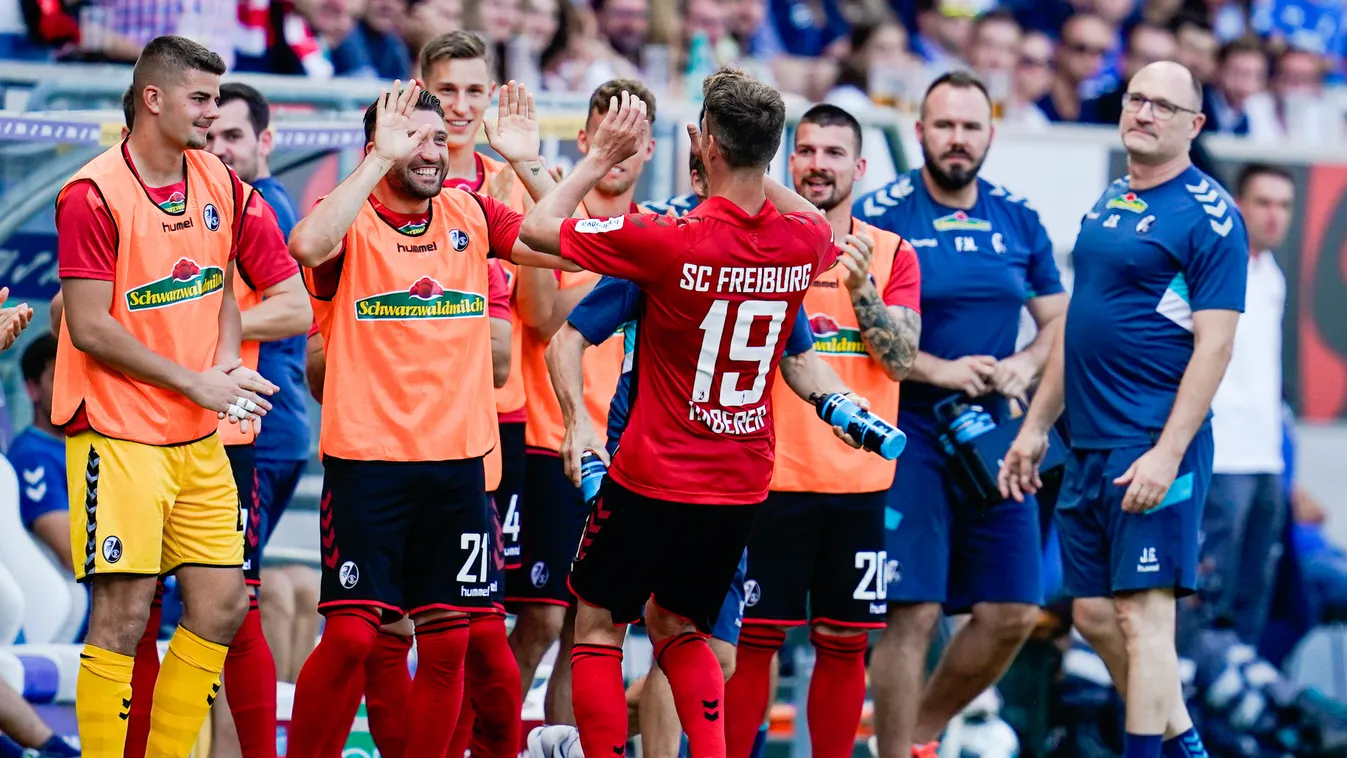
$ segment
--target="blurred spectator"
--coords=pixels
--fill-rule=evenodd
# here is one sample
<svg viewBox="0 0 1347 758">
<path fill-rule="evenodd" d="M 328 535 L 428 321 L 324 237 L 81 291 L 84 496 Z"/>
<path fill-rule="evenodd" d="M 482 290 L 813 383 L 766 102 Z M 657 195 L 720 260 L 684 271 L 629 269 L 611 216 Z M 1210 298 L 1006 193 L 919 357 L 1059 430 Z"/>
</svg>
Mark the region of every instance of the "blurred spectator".
<svg viewBox="0 0 1347 758">
<path fill-rule="evenodd" d="M 634 65 L 638 63 L 643 48 L 647 41 L 650 28 L 650 0 L 594 0 L 593 4 L 600 39 L 613 50 Z M 615 77 L 606 77 L 601 81 L 606 81 Z"/>
<path fill-rule="evenodd" d="M 1166 28 L 1142 22 L 1134 26 L 1129 33 L 1123 63 L 1123 78 L 1118 84 L 1095 99 L 1087 102 L 1082 106 L 1082 122 L 1117 125 L 1121 117 L 1123 95 L 1132 76 L 1143 67 L 1153 62 L 1175 60 L 1177 53 L 1177 42 L 1174 34 Z"/>
<path fill-rule="evenodd" d="M 1223 43 L 1246 36 L 1250 31 L 1247 7 L 1247 3 L 1237 0 L 1202 0 L 1203 9 L 1208 20 L 1218 41 Z"/>
<path fill-rule="evenodd" d="M 406 42 L 414 66 L 422 47 L 432 39 L 442 34 L 463 28 L 463 9 L 462 0 L 408 0 L 409 12 L 403 19 L 401 26 L 402 39 Z"/>
<path fill-rule="evenodd" d="M 1234 194 L 1246 223 L 1250 247 L 1247 267 L 1246 310 L 1239 319 L 1230 364 L 1212 402 L 1215 455 L 1209 493 L 1202 517 L 1201 563 L 1212 568 L 1202 582 L 1202 600 L 1209 618 L 1235 630 L 1243 643 L 1257 646 L 1267 617 L 1286 512 L 1282 477 L 1285 467 L 1282 448 L 1282 330 L 1287 284 L 1275 257 L 1290 228 L 1295 190 L 1293 178 L 1286 170 L 1266 164 L 1250 164 L 1239 173 Z"/>
<path fill-rule="evenodd" d="M 1186 0 L 1143 0 L 1140 5 L 1139 14 L 1139 20 L 1148 23 L 1161 26 L 1171 25 Z"/>
<path fill-rule="evenodd" d="M 897 21 L 887 20 L 875 23 L 861 23 L 853 27 L 850 39 L 851 52 L 840 67 L 833 87 L 822 100 L 855 114 L 871 109 L 876 105 L 894 106 L 897 92 L 887 85 L 897 85 L 896 79 L 921 66 L 920 62 L 908 52 L 906 31 Z M 885 76 L 885 85 L 872 81 L 875 76 Z"/>
<path fill-rule="evenodd" d="M 1023 36 L 1016 66 L 1012 95 L 1004 116 L 1006 122 L 1037 126 L 1049 124 L 1048 118 L 1036 103 L 1048 95 L 1051 89 L 1053 81 L 1055 47 L 1053 41 L 1041 31 L 1030 31 Z"/>
<path fill-rule="evenodd" d="M 1210 27 L 1200 20 L 1188 17 L 1179 21 L 1176 27 L 1176 37 L 1178 45 L 1177 61 L 1185 66 L 1205 85 L 1209 85 L 1214 80 L 1218 65 L 1218 56 L 1219 44 Z M 1208 128 L 1213 128 L 1212 124 L 1208 123 Z"/>
<path fill-rule="evenodd" d="M 1342 0 L 1252 0 L 1252 27 L 1261 35 L 1268 38 L 1276 47 L 1293 47 L 1332 58 L 1340 67 L 1347 37 L 1344 22 L 1347 10 Z"/>
<path fill-rule="evenodd" d="M 952 0 L 917 0 L 917 33 L 912 42 L 912 50 L 937 72 L 965 67 L 962 55 L 968 50 L 973 27 L 973 20 L 983 8 L 981 3 Z"/>
<path fill-rule="evenodd" d="M 729 30 L 739 45 L 741 56 L 767 62 L 783 52 L 782 42 L 775 28 L 768 20 L 768 0 L 729 0 Z"/>
<path fill-rule="evenodd" d="M 124 62 L 134 62 L 144 45 L 157 36 L 175 34 L 190 38 L 222 56 L 227 65 L 233 65 L 238 34 L 238 11 L 235 4 L 210 0 L 181 0 L 177 2 L 164 2 L 160 0 L 108 0 L 97 4 L 82 2 L 78 17 L 79 30 L 76 48 L 65 51 L 67 57 L 103 59 Z"/>
<path fill-rule="evenodd" d="M 69 515 L 65 471 L 65 436 L 51 421 L 52 388 L 57 341 L 51 333 L 42 333 L 24 349 L 20 362 L 24 383 L 33 405 L 33 423 L 16 436 L 7 456 L 20 478 L 19 489 L 20 518 L 24 526 L 57 563 L 73 573 Z"/>
<path fill-rule="evenodd" d="M 1114 46 L 1114 32 L 1107 22 L 1093 13 L 1082 13 L 1068 19 L 1063 28 L 1061 44 L 1058 49 L 1056 75 L 1048 95 L 1039 100 L 1037 104 L 1051 122 L 1076 122 L 1081 116 L 1081 85 L 1100 71 L 1105 56 Z"/>
<path fill-rule="evenodd" d="M 544 53 L 553 40 L 562 30 L 563 25 L 561 0 L 525 0 L 520 32 L 529 40 L 533 53 L 541 59 Z"/>
<path fill-rule="evenodd" d="M 618 78 L 642 78 L 637 63 L 650 31 L 650 5 L 648 0 L 594 0 L 593 8 L 597 35 L 585 34 L 583 19 L 578 13 L 565 12 L 557 35 L 544 53 L 542 62 L 544 86 L 548 89 L 578 92 L 590 92 L 604 82 Z M 570 7 L 570 0 L 561 0 L 562 7 Z"/>
<path fill-rule="evenodd" d="M 356 29 L 368 54 L 370 62 L 376 74 L 382 79 L 405 79 L 410 75 L 412 68 L 411 57 L 406 44 L 400 35 L 400 24 L 408 13 L 408 0 L 369 0 L 366 10 Z"/>
<path fill-rule="evenodd" d="M 782 42 L 784 50 L 788 55 L 807 58 L 825 55 L 838 59 L 845 54 L 849 25 L 842 13 L 837 0 L 770 0 L 771 17 Z"/>
<path fill-rule="evenodd" d="M 358 19 L 364 8 L 364 0 L 270 0 L 247 0 L 247 4 L 238 15 L 243 18 L 243 31 L 239 37 L 237 70 L 258 71 L 326 79 L 336 76 L 378 76 L 363 36 L 356 33 Z M 215 6 L 226 5 L 216 1 Z"/>
<path fill-rule="evenodd" d="M 463 17 L 465 29 L 478 34 L 486 43 L 490 51 L 493 67 L 492 78 L 499 83 L 504 83 L 519 76 L 527 76 L 523 73 L 510 71 L 510 57 L 507 51 L 507 44 L 521 27 L 521 0 L 466 0 Z"/>
<path fill-rule="evenodd" d="M 1260 41 L 1255 38 L 1242 38 L 1222 46 L 1218 59 L 1218 70 L 1214 83 L 1205 90 L 1203 109 L 1207 119 L 1207 130 L 1218 133 L 1247 136 L 1263 139 L 1275 138 L 1277 127 L 1275 114 L 1267 89 L 1268 62 Z"/>
<path fill-rule="evenodd" d="M 1289 47 L 1276 58 L 1272 80 L 1272 89 L 1280 135 L 1302 143 L 1323 143 L 1330 140 L 1337 141 L 1343 136 L 1337 112 L 1324 98 L 1325 66 L 1323 59 L 1314 53 Z"/>
<path fill-rule="evenodd" d="M 1009 11 L 997 10 L 982 15 L 975 21 L 970 35 L 966 58 L 971 68 L 987 86 L 994 102 L 999 94 L 993 82 L 999 80 L 1001 85 L 1000 96 L 1008 95 L 1011 82 L 1020 53 L 1021 31 L 1018 23 Z"/>
</svg>

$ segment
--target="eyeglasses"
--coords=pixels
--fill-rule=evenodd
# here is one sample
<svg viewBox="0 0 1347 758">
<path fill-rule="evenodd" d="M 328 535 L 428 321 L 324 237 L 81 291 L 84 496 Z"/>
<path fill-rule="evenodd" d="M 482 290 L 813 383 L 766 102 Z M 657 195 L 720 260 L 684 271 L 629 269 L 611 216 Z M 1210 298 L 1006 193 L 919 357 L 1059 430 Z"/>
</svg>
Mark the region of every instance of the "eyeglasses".
<svg viewBox="0 0 1347 758">
<path fill-rule="evenodd" d="M 1170 120 L 1179 112 L 1183 112 L 1197 115 L 1200 111 L 1180 106 L 1161 99 L 1152 99 L 1138 93 L 1129 92 L 1124 94 L 1122 99 L 1124 110 L 1130 113 L 1139 113 L 1148 102 L 1151 106 L 1153 115 L 1158 120 Z"/>
</svg>

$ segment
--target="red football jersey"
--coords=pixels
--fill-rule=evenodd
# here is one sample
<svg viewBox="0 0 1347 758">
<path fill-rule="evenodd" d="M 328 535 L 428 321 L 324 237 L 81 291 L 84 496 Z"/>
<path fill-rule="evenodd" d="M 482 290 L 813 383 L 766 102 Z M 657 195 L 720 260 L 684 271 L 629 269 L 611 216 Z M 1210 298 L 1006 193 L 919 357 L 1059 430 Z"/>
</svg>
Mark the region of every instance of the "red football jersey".
<svg viewBox="0 0 1347 758">
<path fill-rule="evenodd" d="M 757 215 L 750 215 L 726 199 L 713 196 L 683 219 L 648 213 L 601 219 L 566 219 L 561 232 L 561 255 L 589 270 L 635 282 L 645 294 L 632 373 L 630 421 L 609 474 L 628 490 L 656 499 L 699 504 L 749 504 L 765 501 L 773 472 L 774 446 L 771 400 L 775 371 L 803 299 L 817 274 L 831 266 L 838 254 L 827 220 L 815 213 L 780 214 L 769 201 Z"/>
</svg>

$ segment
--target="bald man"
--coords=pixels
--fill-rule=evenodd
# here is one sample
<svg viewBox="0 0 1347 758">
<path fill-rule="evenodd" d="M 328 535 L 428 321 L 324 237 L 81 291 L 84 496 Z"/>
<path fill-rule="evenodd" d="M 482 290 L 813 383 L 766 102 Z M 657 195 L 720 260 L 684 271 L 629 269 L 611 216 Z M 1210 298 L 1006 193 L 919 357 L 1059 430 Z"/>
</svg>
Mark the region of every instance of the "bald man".
<svg viewBox="0 0 1347 758">
<path fill-rule="evenodd" d="M 1083 219 L 1075 253 L 1075 287 L 1063 331 L 1058 334 L 1038 393 L 999 474 L 1004 493 L 1017 499 L 1039 487 L 1038 466 L 1047 447 L 1047 431 L 1065 408 L 1073 441 L 1055 514 L 1062 544 L 1065 588 L 1074 599 L 1073 622 L 1105 662 L 1126 704 L 1125 758 L 1186 758 L 1206 755 L 1181 696 L 1175 645 L 1176 599 L 1196 590 L 1199 526 L 1212 468 L 1211 401 L 1229 362 L 1238 318 L 1244 307 L 1248 243 L 1243 220 L 1234 202 L 1214 179 L 1192 166 L 1188 150 L 1203 125 L 1201 87 L 1188 69 L 1174 62 L 1157 62 L 1141 68 L 1128 84 L 1119 125 L 1128 155 L 1129 175 L 1114 182 Z"/>
</svg>

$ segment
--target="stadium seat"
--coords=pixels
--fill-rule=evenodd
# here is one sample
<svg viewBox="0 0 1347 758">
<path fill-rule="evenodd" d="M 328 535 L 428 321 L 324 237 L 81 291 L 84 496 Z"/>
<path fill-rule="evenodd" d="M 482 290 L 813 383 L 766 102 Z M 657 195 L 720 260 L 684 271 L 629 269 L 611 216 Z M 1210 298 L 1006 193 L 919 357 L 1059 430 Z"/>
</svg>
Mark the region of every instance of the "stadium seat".
<svg viewBox="0 0 1347 758">
<path fill-rule="evenodd" d="M 31 538 L 20 519 L 18 477 L 8 460 L 0 459 L 0 561 L 21 587 L 26 599 L 22 615 L 22 629 L 27 641 L 35 643 L 68 643 L 74 641 L 82 625 L 87 609 L 86 594 Z"/>
</svg>

